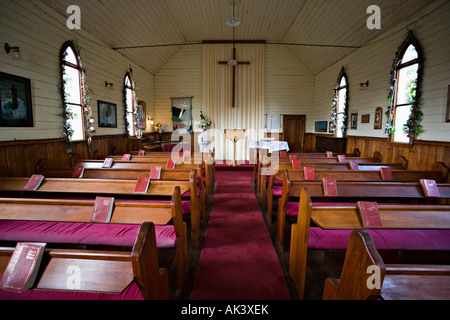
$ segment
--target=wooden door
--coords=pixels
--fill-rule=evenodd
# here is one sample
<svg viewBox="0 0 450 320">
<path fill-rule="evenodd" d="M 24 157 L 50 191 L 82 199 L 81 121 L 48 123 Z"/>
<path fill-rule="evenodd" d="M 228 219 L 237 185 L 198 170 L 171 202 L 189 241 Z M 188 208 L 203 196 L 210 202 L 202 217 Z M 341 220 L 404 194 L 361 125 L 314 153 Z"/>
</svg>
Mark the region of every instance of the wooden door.
<svg viewBox="0 0 450 320">
<path fill-rule="evenodd" d="M 300 153 L 304 152 L 305 131 L 306 115 L 283 115 L 284 136 L 284 140 L 288 143 L 290 150 L 289 152 L 296 153 Z"/>
</svg>

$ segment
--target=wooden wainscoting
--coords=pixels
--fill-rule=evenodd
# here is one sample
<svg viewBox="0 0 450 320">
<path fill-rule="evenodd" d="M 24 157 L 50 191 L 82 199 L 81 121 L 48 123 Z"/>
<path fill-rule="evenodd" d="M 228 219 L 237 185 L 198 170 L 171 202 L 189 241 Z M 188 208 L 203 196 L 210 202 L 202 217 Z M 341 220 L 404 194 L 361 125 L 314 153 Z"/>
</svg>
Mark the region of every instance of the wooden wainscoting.
<svg viewBox="0 0 450 320">
<path fill-rule="evenodd" d="M 351 152 L 354 148 L 358 148 L 361 153 L 361 157 L 371 157 L 375 151 L 380 152 L 384 162 L 397 162 L 400 156 L 404 156 L 409 161 L 408 168 L 410 170 L 431 170 L 433 165 L 437 161 L 442 161 L 448 166 L 450 166 L 450 142 L 418 141 L 412 146 L 405 144 L 388 142 L 387 138 L 357 137 L 347 136 L 347 152 Z"/>
<path fill-rule="evenodd" d="M 140 145 L 140 140 L 136 139 L 128 139 L 123 135 L 110 135 L 106 136 L 95 136 L 93 139 L 92 152 L 90 155 L 86 142 L 72 142 L 72 158 L 68 155 L 66 143 L 64 139 L 51 139 L 11 141 L 0 142 L 0 176 L 9 177 L 27 177 L 32 175 L 35 171 L 36 166 L 42 159 L 48 159 L 48 166 L 60 168 L 73 166 L 74 161 L 78 159 L 100 159 L 110 154 L 119 154 L 124 153 L 128 150 L 138 150 Z"/>
</svg>

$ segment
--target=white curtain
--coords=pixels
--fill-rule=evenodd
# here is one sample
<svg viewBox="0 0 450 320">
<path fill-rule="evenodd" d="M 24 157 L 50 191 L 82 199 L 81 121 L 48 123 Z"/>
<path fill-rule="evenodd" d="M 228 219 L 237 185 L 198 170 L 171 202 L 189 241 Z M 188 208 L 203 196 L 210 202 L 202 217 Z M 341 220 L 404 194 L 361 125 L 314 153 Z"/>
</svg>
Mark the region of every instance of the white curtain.
<svg viewBox="0 0 450 320">
<path fill-rule="evenodd" d="M 245 129 L 245 139 L 237 142 L 236 147 L 236 160 L 250 160 L 249 142 L 253 140 L 261 140 L 264 136 L 264 74 L 265 48 L 264 44 L 236 44 L 236 61 L 249 61 L 251 65 L 236 65 L 236 107 L 232 109 L 232 67 L 227 65 L 219 65 L 218 61 L 229 61 L 232 57 L 233 44 L 203 44 L 203 113 L 213 121 L 213 128 L 208 135 L 211 142 L 211 147 L 215 148 L 215 160 L 233 160 L 233 142 L 224 138 L 224 129 Z"/>
</svg>

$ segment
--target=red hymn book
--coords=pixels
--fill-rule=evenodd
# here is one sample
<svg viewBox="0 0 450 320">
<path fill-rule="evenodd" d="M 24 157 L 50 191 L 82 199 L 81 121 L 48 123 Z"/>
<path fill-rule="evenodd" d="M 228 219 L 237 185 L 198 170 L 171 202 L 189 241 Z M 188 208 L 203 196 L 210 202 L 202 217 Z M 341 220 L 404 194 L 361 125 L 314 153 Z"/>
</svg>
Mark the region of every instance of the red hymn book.
<svg viewBox="0 0 450 320">
<path fill-rule="evenodd" d="M 33 287 L 45 249 L 46 243 L 30 243 L 18 242 L 0 281 L 0 289 L 20 293 Z"/>
<path fill-rule="evenodd" d="M 160 178 L 161 171 L 161 167 L 159 166 L 153 166 L 151 167 L 150 178 L 152 180 L 159 180 Z"/>
<path fill-rule="evenodd" d="M 44 176 L 42 175 L 34 174 L 36 175 L 32 175 L 26 184 L 23 188 L 23 190 L 30 191 L 34 191 L 38 189 L 44 178 Z"/>
<path fill-rule="evenodd" d="M 150 179 L 149 177 L 138 177 L 134 190 L 134 193 L 147 193 L 148 187 L 149 187 Z"/>
<path fill-rule="evenodd" d="M 362 219 L 364 228 L 383 228 L 382 222 L 379 214 L 377 202 L 357 202 L 357 206 L 360 212 Z"/>
<path fill-rule="evenodd" d="M 113 163 L 113 158 L 106 158 L 104 161 L 103 165 L 102 163 L 102 168 L 111 168 L 111 167 Z"/>
<path fill-rule="evenodd" d="M 73 178 L 82 178 L 84 171 L 84 166 L 82 165 L 76 165 L 76 166 L 73 172 L 72 177 Z"/>
<path fill-rule="evenodd" d="M 167 162 L 166 167 L 168 169 L 174 169 L 175 167 L 175 163 L 170 157 Z"/>
<path fill-rule="evenodd" d="M 337 197 L 338 195 L 337 187 L 337 183 L 335 179 L 327 178 L 322 178 L 323 182 L 324 196 L 329 197 Z"/>
<path fill-rule="evenodd" d="M 437 184 L 435 180 L 421 179 L 420 182 L 421 185 L 424 193 L 426 197 L 435 198 L 441 198 L 440 193 L 438 189 Z"/>
<path fill-rule="evenodd" d="M 111 219 L 113 208 L 114 202 L 114 198 L 110 197 L 96 197 L 91 218 L 91 222 L 96 223 L 109 223 Z"/>
<path fill-rule="evenodd" d="M 293 170 L 302 170 L 302 168 L 300 160 L 297 160 L 295 159 L 291 161 L 292 163 Z"/>
<path fill-rule="evenodd" d="M 304 170 L 304 179 L 310 181 L 315 181 L 315 169 L 312 167 L 305 167 Z"/>
</svg>

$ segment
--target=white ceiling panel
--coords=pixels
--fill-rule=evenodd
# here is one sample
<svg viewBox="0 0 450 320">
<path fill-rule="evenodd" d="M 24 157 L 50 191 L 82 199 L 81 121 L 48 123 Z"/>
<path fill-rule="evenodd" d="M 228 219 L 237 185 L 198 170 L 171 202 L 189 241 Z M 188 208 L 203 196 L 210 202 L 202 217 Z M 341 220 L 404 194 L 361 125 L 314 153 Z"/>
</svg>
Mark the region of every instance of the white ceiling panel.
<svg viewBox="0 0 450 320">
<path fill-rule="evenodd" d="M 315 73 L 336 62 L 352 52 L 355 48 L 312 47 L 299 44 L 313 44 L 337 46 L 362 46 L 425 6 L 431 4 L 431 0 L 238 0 L 235 10 L 236 14 L 242 21 L 242 25 L 235 29 L 235 40 L 263 40 L 274 43 L 287 43 L 296 44 L 290 46 L 297 57 Z M 198 43 L 207 40 L 229 41 L 233 39 L 233 30 L 225 25 L 225 20 L 232 15 L 233 9 L 228 0 L 44 0 L 42 1 L 65 17 L 67 6 L 75 4 L 80 6 L 82 14 L 82 28 L 105 43 L 112 48 L 144 46 L 140 48 L 117 49 L 124 55 L 155 75 L 180 48 L 176 44 Z M 370 5 L 380 5 L 382 16 L 382 30 L 370 30 L 365 26 L 369 15 L 365 12 Z"/>
</svg>

